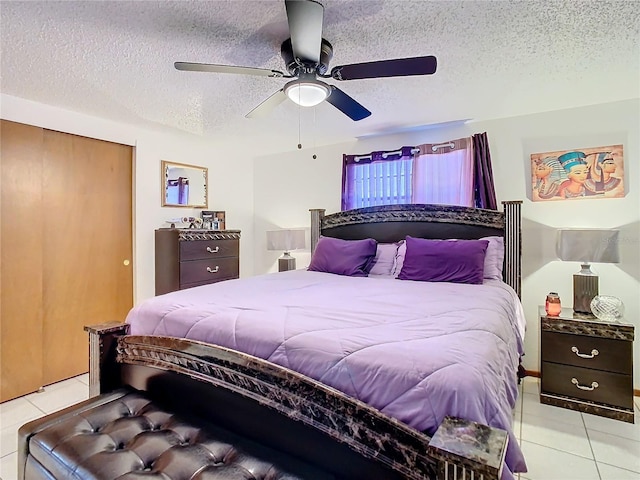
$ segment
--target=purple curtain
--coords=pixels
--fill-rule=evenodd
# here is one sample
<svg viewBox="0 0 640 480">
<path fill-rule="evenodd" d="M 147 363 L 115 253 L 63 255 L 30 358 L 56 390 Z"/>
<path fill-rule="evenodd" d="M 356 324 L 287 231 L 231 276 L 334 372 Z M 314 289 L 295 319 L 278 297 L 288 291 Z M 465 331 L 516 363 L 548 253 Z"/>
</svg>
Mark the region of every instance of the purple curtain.
<svg viewBox="0 0 640 480">
<path fill-rule="evenodd" d="M 480 208 L 497 210 L 497 204 L 494 184 L 489 146 L 486 132 L 472 135 L 474 163 L 474 195 L 476 208 Z"/>
</svg>

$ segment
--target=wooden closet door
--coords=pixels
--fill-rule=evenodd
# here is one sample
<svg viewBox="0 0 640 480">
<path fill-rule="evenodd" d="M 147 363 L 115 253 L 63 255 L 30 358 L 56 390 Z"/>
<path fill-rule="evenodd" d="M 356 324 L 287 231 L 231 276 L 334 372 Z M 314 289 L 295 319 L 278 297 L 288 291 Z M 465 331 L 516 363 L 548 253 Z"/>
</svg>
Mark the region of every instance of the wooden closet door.
<svg viewBox="0 0 640 480">
<path fill-rule="evenodd" d="M 88 338 L 83 329 L 85 325 L 113 321 L 123 321 L 133 303 L 132 272 L 132 147 L 68 134 L 44 130 L 43 182 L 44 226 L 43 246 L 44 298 L 44 367 L 43 380 L 45 385 L 83 373 L 88 371 Z"/>
<path fill-rule="evenodd" d="M 0 266 L 0 402 L 35 391 L 43 385 L 42 370 L 43 309 L 42 296 L 43 257 L 41 245 L 42 239 L 42 157 L 43 131 L 39 128 L 3 120 L 0 123 Z"/>
</svg>

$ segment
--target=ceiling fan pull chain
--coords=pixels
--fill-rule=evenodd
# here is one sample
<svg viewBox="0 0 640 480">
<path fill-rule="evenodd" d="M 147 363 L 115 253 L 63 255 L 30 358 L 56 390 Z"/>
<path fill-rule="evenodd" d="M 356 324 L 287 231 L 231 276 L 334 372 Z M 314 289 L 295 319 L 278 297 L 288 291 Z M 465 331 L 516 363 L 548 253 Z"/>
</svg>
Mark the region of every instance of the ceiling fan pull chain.
<svg viewBox="0 0 640 480">
<path fill-rule="evenodd" d="M 316 124 L 316 111 L 317 107 L 314 107 L 313 110 L 313 150 L 314 152 L 312 156 L 313 160 L 317 159 L 316 151 L 316 131 L 317 133 Z"/>
<path fill-rule="evenodd" d="M 298 104 L 298 149 L 302 149 L 301 138 L 301 106 L 299 102 Z M 300 95 L 300 92 L 297 93 Z"/>
</svg>

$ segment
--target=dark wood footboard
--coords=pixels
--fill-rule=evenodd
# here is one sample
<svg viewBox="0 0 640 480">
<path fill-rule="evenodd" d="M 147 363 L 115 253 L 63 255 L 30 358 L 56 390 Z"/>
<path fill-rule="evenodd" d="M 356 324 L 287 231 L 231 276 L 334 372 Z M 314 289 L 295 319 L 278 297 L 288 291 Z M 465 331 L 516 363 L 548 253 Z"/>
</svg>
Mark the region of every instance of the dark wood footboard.
<svg viewBox="0 0 640 480">
<path fill-rule="evenodd" d="M 174 409 L 196 415 L 230 430 L 333 471 L 337 478 L 416 479 L 499 479 L 509 438 L 505 431 L 448 416 L 432 438 L 336 390 L 302 375 L 264 360 L 232 350 L 200 342 L 177 338 L 127 335 L 128 324 L 105 324 L 86 328 L 90 337 L 90 395 L 98 395 L 126 385 L 148 392 L 153 398 Z"/>
</svg>

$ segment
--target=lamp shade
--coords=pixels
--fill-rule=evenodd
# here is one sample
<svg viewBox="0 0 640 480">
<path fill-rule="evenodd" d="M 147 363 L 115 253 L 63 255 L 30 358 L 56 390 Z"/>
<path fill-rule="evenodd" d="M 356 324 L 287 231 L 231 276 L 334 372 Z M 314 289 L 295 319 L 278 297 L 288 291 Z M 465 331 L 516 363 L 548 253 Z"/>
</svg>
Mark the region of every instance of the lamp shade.
<svg viewBox="0 0 640 480">
<path fill-rule="evenodd" d="M 619 244 L 618 242 L 619 230 L 605 229 L 563 229 L 558 231 L 556 246 L 556 252 L 559 259 L 566 261 L 573 261 L 585 263 L 619 263 Z"/>
<path fill-rule="evenodd" d="M 278 230 L 276 231 L 267 231 L 267 249 L 269 250 L 292 251 L 290 250 L 300 249 L 305 247 L 305 230 Z"/>
</svg>

